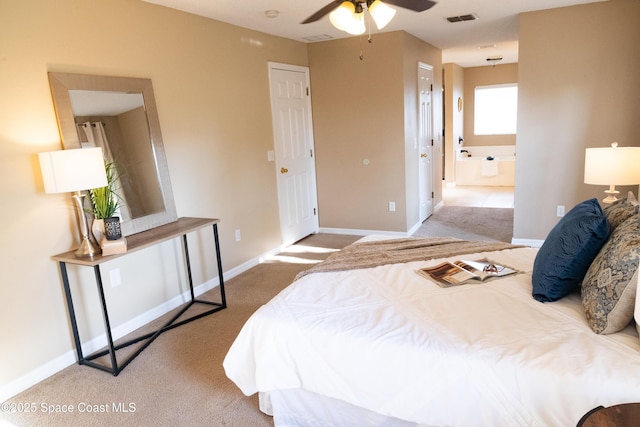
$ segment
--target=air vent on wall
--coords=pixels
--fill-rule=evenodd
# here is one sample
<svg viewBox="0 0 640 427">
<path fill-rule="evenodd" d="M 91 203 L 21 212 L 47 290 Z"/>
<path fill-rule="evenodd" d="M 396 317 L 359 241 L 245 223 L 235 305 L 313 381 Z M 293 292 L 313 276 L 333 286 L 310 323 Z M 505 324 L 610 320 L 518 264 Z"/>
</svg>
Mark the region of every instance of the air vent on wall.
<svg viewBox="0 0 640 427">
<path fill-rule="evenodd" d="M 451 23 L 461 22 L 466 21 L 470 21 L 479 19 L 478 15 L 474 13 L 473 14 L 469 14 L 457 16 L 448 17 L 445 19 Z"/>
</svg>

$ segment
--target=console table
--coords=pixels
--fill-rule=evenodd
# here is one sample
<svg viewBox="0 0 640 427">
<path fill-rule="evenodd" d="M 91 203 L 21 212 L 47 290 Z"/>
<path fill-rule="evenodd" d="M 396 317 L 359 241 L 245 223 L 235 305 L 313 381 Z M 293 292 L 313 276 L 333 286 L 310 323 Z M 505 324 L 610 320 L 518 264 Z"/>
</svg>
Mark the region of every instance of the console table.
<svg viewBox="0 0 640 427">
<path fill-rule="evenodd" d="M 217 226 L 219 219 L 197 218 L 184 217 L 174 222 L 126 237 L 128 249 L 126 253 L 106 256 L 97 255 L 91 258 L 75 258 L 75 250 L 52 256 L 54 260 L 58 261 L 65 292 L 66 300 L 78 358 L 78 365 L 87 365 L 111 373 L 116 376 L 136 357 L 162 333 L 169 330 L 226 308 L 226 302 Z M 190 300 L 167 322 L 158 330 L 127 341 L 120 344 L 114 345 L 102 280 L 100 265 L 104 263 L 140 250 L 181 236 L 182 238 L 190 295 Z M 93 268 L 101 306 L 107 340 L 107 348 L 87 356 L 83 355 L 82 346 L 79 336 L 78 329 L 67 271 L 67 264 L 85 266 Z M 208 226 L 212 225 L 219 281 L 220 302 L 213 302 L 195 299 L 187 240 L 187 234 Z M 214 307 L 180 321 L 176 321 L 194 304 L 202 304 Z M 142 341 L 142 345 L 119 364 L 117 359 L 116 351 Z M 108 355 L 112 366 L 106 366 L 93 360 Z"/>
</svg>

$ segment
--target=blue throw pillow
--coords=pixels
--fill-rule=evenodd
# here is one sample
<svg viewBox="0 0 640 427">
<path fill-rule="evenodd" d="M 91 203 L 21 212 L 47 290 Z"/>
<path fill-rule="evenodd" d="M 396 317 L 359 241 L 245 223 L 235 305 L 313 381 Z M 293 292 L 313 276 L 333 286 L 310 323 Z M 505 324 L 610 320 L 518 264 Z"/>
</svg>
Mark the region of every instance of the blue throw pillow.
<svg viewBox="0 0 640 427">
<path fill-rule="evenodd" d="M 534 298 L 541 302 L 548 302 L 557 300 L 579 289 L 581 283 L 588 269 L 601 248 L 609 237 L 610 229 L 609 224 L 596 198 L 580 203 L 570 210 L 550 232 L 539 251 L 534 262 L 532 278 L 533 289 L 532 293 Z"/>
</svg>

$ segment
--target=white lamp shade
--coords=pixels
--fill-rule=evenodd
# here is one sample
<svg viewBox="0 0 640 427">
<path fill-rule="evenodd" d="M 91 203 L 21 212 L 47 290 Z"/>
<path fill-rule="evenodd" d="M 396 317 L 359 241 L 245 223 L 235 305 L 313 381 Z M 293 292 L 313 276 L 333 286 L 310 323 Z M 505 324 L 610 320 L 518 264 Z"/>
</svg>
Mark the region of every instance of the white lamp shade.
<svg viewBox="0 0 640 427">
<path fill-rule="evenodd" d="M 104 187 L 108 185 L 106 174 L 102 148 L 95 148 L 73 149 L 39 153 L 39 160 L 46 193 L 54 193 L 71 192 Z"/>
<path fill-rule="evenodd" d="M 396 10 L 390 7 L 383 3 L 379 0 L 375 0 L 369 7 L 368 9 L 375 22 L 378 29 L 383 29 L 391 20 L 396 14 Z"/>
<path fill-rule="evenodd" d="M 608 147 L 604 148 L 587 148 L 585 154 L 585 165 L 584 182 L 587 184 L 604 185 L 631 185 L 640 184 L 640 147 Z"/>
</svg>

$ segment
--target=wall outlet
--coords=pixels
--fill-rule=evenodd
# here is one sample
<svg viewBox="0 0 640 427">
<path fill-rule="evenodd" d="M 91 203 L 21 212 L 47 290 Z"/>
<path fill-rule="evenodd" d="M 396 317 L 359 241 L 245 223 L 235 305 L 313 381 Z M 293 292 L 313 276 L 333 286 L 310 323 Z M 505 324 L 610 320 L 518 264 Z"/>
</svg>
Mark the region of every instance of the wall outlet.
<svg viewBox="0 0 640 427">
<path fill-rule="evenodd" d="M 235 232 L 235 241 L 238 242 L 241 240 L 241 233 L 240 229 L 236 229 Z"/>
<path fill-rule="evenodd" d="M 559 217 L 563 217 L 565 214 L 565 206 L 563 205 L 558 205 L 557 208 L 557 216 Z"/>
<path fill-rule="evenodd" d="M 122 285 L 121 278 L 120 270 L 121 269 L 118 268 L 110 270 L 110 279 L 111 287 L 113 288 Z"/>
<path fill-rule="evenodd" d="M 390 200 L 388 208 L 390 212 L 395 212 L 396 210 L 396 206 L 395 202 L 391 201 Z"/>
</svg>

